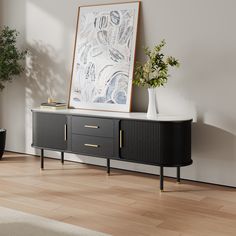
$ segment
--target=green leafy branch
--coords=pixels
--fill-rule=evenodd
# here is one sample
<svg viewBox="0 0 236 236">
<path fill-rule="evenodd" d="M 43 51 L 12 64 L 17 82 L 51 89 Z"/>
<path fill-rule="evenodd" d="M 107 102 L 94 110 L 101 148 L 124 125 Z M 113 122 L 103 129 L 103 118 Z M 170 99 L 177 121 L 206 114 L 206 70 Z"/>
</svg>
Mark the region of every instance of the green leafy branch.
<svg viewBox="0 0 236 236">
<path fill-rule="evenodd" d="M 154 50 L 150 50 L 149 47 L 144 48 L 144 52 L 145 54 L 148 58 L 148 60 L 144 63 L 137 62 L 135 66 L 135 70 L 134 75 L 133 84 L 138 86 L 157 87 L 163 86 L 167 81 L 170 75 L 168 73 L 170 65 L 172 67 L 179 67 L 180 64 L 179 64 L 178 60 L 171 56 L 165 57 L 165 56 L 161 51 L 165 45 L 166 44 L 165 40 L 162 40 L 160 44 L 156 45 L 153 49 Z"/>
</svg>

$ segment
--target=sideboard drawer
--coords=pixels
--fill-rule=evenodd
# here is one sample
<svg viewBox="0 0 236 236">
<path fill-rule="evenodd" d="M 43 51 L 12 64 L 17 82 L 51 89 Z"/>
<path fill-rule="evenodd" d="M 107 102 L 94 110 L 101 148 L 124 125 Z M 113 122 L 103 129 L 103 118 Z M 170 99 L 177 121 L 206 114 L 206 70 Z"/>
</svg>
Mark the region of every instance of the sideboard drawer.
<svg viewBox="0 0 236 236">
<path fill-rule="evenodd" d="M 113 139 L 109 138 L 104 138 L 91 136 L 81 135 L 77 135 L 73 134 L 72 137 L 72 152 L 75 152 L 80 154 L 91 155 L 106 157 L 112 157 L 113 155 Z"/>
<path fill-rule="evenodd" d="M 73 116 L 72 117 L 72 133 L 75 134 L 79 134 L 96 136 L 105 137 L 113 137 L 113 120 L 111 119 L 104 119 L 87 117 Z"/>
</svg>

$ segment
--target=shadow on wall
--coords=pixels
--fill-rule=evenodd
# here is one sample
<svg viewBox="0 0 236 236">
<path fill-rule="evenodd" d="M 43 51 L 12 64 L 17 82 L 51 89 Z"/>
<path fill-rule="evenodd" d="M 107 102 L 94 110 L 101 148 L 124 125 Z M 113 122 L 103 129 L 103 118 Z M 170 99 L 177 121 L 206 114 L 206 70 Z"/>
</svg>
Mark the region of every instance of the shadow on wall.
<svg viewBox="0 0 236 236">
<path fill-rule="evenodd" d="M 53 98 L 59 101 L 66 101 L 67 87 L 67 79 L 68 75 L 66 70 L 64 61 L 58 59 L 58 53 L 51 45 L 47 45 L 40 41 L 35 41 L 34 43 L 28 46 L 30 53 L 28 60 L 27 82 L 26 85 L 26 100 L 28 104 L 32 107 L 36 107 L 40 105 L 39 103 L 48 101 L 47 100 L 51 93 Z"/>
<path fill-rule="evenodd" d="M 141 3 L 139 14 L 138 30 L 137 34 L 136 47 L 136 51 L 135 60 L 138 61 L 142 62 L 145 58 L 145 56 L 143 50 L 144 47 L 147 46 L 146 43 L 146 35 L 144 24 L 144 18 L 142 5 Z M 132 92 L 131 111 L 136 112 L 146 112 L 148 104 L 148 93 L 146 88 L 141 88 L 133 85 Z"/>
<path fill-rule="evenodd" d="M 232 180 L 232 174 L 235 170 L 236 166 L 236 136 L 233 134 L 223 130 L 210 125 L 204 124 L 202 120 L 200 120 L 196 123 L 193 123 L 192 132 L 192 149 L 194 165 L 194 174 L 196 179 L 204 181 L 204 177 L 207 173 L 209 180 L 209 182 L 221 184 L 236 186 L 236 180 Z M 227 172 L 222 173 L 222 170 L 227 170 Z"/>
<path fill-rule="evenodd" d="M 236 136 L 236 109 L 234 109 L 236 96 L 235 95 L 235 85 L 236 87 L 235 72 L 236 62 L 234 59 L 236 51 L 236 48 L 229 46 L 236 44 L 229 39 L 227 43 L 227 47 L 215 43 L 206 47 L 202 47 L 200 42 L 196 42 L 188 53 L 186 53 L 184 63 L 182 63 L 182 69 L 183 77 L 187 78 L 184 83 L 180 82 L 175 84 L 175 88 L 184 94 L 185 94 L 186 98 L 193 101 L 198 107 L 198 111 L 204 119 L 204 123 L 215 126 L 223 130 L 230 132 Z M 204 58 L 204 60 L 197 60 L 200 58 Z"/>
<path fill-rule="evenodd" d="M 33 4 L 42 9 L 50 15 L 57 18 L 59 20 L 60 20 L 63 25 L 68 28 L 73 28 L 71 29 L 75 30 L 77 13 L 78 6 L 84 4 L 81 4 L 81 1 L 71 1 L 69 2 L 64 0 L 64 1 L 53 0 L 47 1 L 49 0 L 27 0 L 29 1 L 29 3 Z M 75 24 L 70 24 L 74 21 Z M 69 16 L 67 17 L 64 16 Z"/>
<path fill-rule="evenodd" d="M 193 125 L 193 140 L 192 144 L 193 150 L 194 168 L 196 179 L 204 181 L 204 175 L 209 177 L 209 182 L 222 184 L 236 186 L 236 179 L 232 177 L 236 167 L 236 123 L 235 118 L 236 114 L 236 110 L 232 109 L 235 105 L 235 94 L 234 89 L 236 84 L 235 81 L 234 69 L 236 65 L 234 60 L 224 61 L 233 57 L 232 52 L 228 52 L 217 45 L 212 45 L 204 50 L 195 50 L 199 46 L 194 47 L 186 56 L 185 64 L 183 62 L 183 75 L 187 78 L 186 82 L 181 85 L 175 84 L 176 89 L 182 90 L 183 94 L 190 100 L 194 101 L 198 108 L 198 122 Z M 197 58 L 205 58 L 205 60 L 195 63 Z"/>
<path fill-rule="evenodd" d="M 32 115 L 30 111 L 33 108 L 39 107 L 42 102 L 47 102 L 48 97 L 52 96 L 56 101 L 63 102 L 67 100 L 66 98 L 68 82 L 67 81 L 68 75 L 67 71 L 65 67 L 65 63 L 63 59 L 59 59 L 58 52 L 50 45 L 44 43 L 40 41 L 35 41 L 31 44 L 26 45 L 29 50 L 30 54 L 27 59 L 27 77 L 25 85 L 25 96 L 26 106 L 27 110 L 25 119 L 26 133 L 25 140 L 26 138 L 26 152 L 33 153 L 37 151 L 31 148 L 32 138 Z"/>
</svg>

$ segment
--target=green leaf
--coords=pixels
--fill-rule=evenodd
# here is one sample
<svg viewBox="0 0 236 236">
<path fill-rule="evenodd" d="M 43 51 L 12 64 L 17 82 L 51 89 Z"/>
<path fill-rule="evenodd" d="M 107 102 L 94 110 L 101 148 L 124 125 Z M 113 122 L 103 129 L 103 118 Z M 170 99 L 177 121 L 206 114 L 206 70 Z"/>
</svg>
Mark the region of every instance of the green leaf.
<svg viewBox="0 0 236 236">
<path fill-rule="evenodd" d="M 135 66 L 134 77 L 133 84 L 138 86 L 157 87 L 164 86 L 165 83 L 167 83 L 169 77 L 168 70 L 169 70 L 169 66 L 174 67 L 179 67 L 180 63 L 177 59 L 171 56 L 166 57 L 161 51 L 166 44 L 165 40 L 163 39 L 160 43 L 155 46 L 151 51 L 149 47 L 145 47 L 144 50 L 145 55 L 147 55 L 149 59 L 146 62 L 142 63 L 138 62 Z"/>
</svg>

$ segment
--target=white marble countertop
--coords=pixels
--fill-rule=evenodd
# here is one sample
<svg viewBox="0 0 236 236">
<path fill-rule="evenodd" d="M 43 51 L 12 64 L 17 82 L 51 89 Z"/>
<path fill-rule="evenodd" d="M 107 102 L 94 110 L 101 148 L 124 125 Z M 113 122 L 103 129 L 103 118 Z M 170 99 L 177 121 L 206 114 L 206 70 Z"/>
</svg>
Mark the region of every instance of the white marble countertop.
<svg viewBox="0 0 236 236">
<path fill-rule="evenodd" d="M 146 113 L 142 112 L 120 112 L 100 111 L 92 110 L 72 109 L 68 109 L 56 110 L 41 108 L 36 108 L 31 110 L 34 112 L 39 112 L 48 113 L 61 114 L 78 115 L 89 116 L 104 117 L 115 118 L 132 119 L 143 120 L 164 121 L 184 121 L 191 120 L 194 118 L 187 115 L 186 116 L 178 115 L 177 116 L 173 115 L 162 114 L 158 114 L 157 117 L 151 119 L 147 118 Z"/>
</svg>

